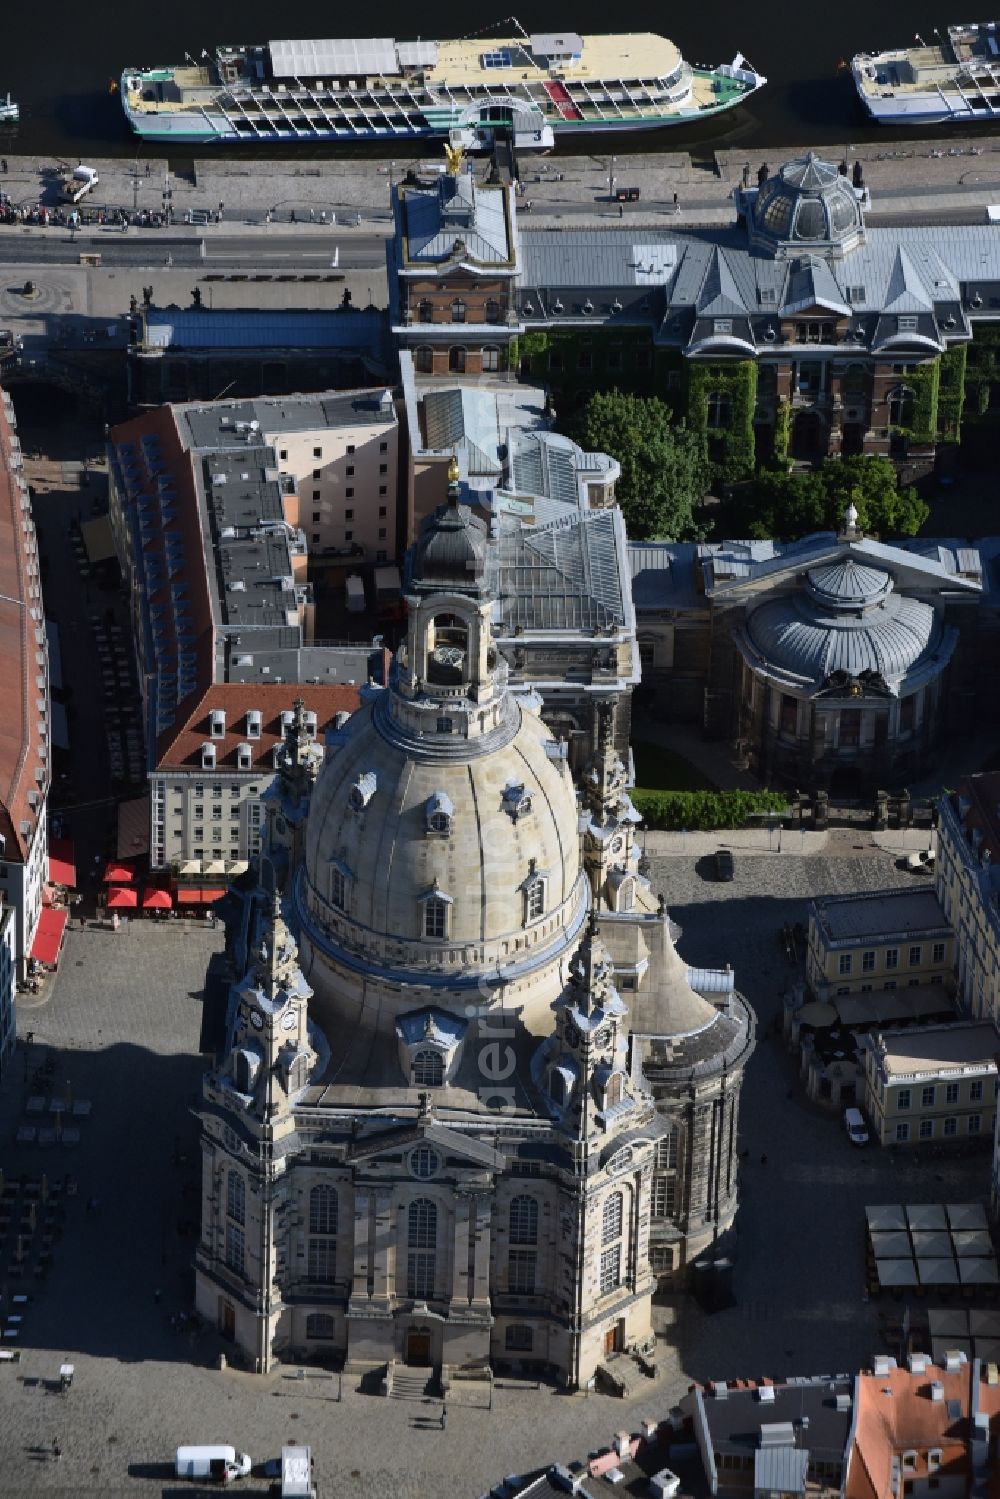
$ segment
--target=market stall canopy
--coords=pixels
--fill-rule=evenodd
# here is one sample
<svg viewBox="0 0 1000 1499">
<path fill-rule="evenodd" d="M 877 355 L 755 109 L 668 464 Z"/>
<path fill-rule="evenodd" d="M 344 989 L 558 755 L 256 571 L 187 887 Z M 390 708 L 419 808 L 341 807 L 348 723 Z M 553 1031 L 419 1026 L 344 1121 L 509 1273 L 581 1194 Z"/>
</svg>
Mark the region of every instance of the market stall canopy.
<svg viewBox="0 0 1000 1499">
<path fill-rule="evenodd" d="M 75 863 L 75 849 L 72 840 L 62 838 L 49 837 L 49 881 L 75 890 L 77 883 L 77 877 Z"/>
<path fill-rule="evenodd" d="M 914 1231 L 912 1235 L 913 1253 L 918 1258 L 952 1257 L 953 1252 L 951 1237 L 946 1231 Z"/>
<path fill-rule="evenodd" d="M 65 907 L 48 907 L 41 910 L 30 955 L 34 959 L 49 966 L 55 966 L 58 962 L 68 918 L 68 912 Z"/>
<path fill-rule="evenodd" d="M 107 906 L 109 910 L 133 908 L 137 907 L 139 895 L 136 889 L 126 886 L 111 886 L 108 891 Z"/>
<path fill-rule="evenodd" d="M 944 1230 L 947 1226 L 944 1209 L 941 1204 L 908 1204 L 905 1209 L 908 1225 L 911 1231 L 917 1230 L 921 1231 Z"/>
<path fill-rule="evenodd" d="M 912 1258 L 912 1251 L 909 1236 L 905 1231 L 875 1231 L 870 1234 L 872 1248 L 877 1259 Z"/>
<path fill-rule="evenodd" d="M 984 1230 L 954 1231 L 952 1236 L 955 1252 L 959 1257 L 987 1257 L 993 1254 L 993 1244 L 989 1233 Z"/>
<path fill-rule="evenodd" d="M 117 886 L 131 883 L 135 878 L 136 873 L 135 868 L 131 863 L 123 861 L 119 862 L 114 861 L 107 864 L 102 877 L 104 883 Z"/>
<path fill-rule="evenodd" d="M 876 1262 L 876 1271 L 880 1286 L 886 1287 L 905 1286 L 917 1286 L 917 1272 L 912 1259 L 889 1259 Z"/>
<path fill-rule="evenodd" d="M 958 1269 L 962 1285 L 995 1285 L 1000 1283 L 1000 1272 L 995 1258 L 967 1258 L 959 1260 Z"/>
<path fill-rule="evenodd" d="M 920 1285 L 945 1285 L 958 1283 L 958 1273 L 955 1262 L 951 1257 L 920 1258 L 916 1262 Z M 983 1262 L 969 1260 L 968 1265 L 980 1264 Z"/>
<path fill-rule="evenodd" d="M 986 1230 L 988 1226 L 985 1208 L 979 1203 L 968 1203 L 964 1204 L 950 1204 L 946 1206 L 946 1212 L 951 1230 Z"/>
<path fill-rule="evenodd" d="M 868 1225 L 870 1231 L 880 1231 L 905 1230 L 907 1226 L 906 1216 L 903 1207 L 898 1205 L 883 1205 L 866 1207 L 866 1214 Z"/>
<path fill-rule="evenodd" d="M 932 1308 L 927 1311 L 928 1329 L 931 1337 L 943 1339 L 970 1336 L 970 1312 L 964 1308 Z"/>
</svg>

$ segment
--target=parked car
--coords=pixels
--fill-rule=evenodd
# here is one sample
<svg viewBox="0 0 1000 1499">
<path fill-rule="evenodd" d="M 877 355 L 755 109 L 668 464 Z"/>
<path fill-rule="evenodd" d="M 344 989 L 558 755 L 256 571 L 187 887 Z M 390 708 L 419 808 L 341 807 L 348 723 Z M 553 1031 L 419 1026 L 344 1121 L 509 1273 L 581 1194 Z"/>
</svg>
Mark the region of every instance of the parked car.
<svg viewBox="0 0 1000 1499">
<path fill-rule="evenodd" d="M 869 1140 L 868 1129 L 864 1117 L 859 1109 L 855 1107 L 849 1107 L 844 1110 L 844 1127 L 852 1144 L 862 1146 L 868 1144 Z"/>
<path fill-rule="evenodd" d="M 733 854 L 729 849 L 718 849 L 714 855 L 716 878 L 721 881 L 733 881 L 735 870 Z"/>
</svg>

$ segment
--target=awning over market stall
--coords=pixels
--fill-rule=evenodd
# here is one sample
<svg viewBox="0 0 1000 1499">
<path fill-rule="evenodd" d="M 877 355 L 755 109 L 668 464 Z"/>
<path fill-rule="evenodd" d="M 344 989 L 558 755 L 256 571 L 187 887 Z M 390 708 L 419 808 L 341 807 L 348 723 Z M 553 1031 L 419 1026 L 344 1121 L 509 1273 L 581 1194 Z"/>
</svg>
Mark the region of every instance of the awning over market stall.
<svg viewBox="0 0 1000 1499">
<path fill-rule="evenodd" d="M 60 955 L 69 913 L 65 907 L 42 907 L 30 955 L 34 959 L 49 966 L 56 966 Z"/>
<path fill-rule="evenodd" d="M 912 1286 L 917 1285 L 917 1274 L 916 1269 L 911 1259 L 876 1260 L 876 1272 L 881 1287 Z"/>
<path fill-rule="evenodd" d="M 72 840 L 61 838 L 49 837 L 49 879 L 51 883 L 65 886 L 76 890 L 77 878 L 75 863 L 75 849 Z"/>
<path fill-rule="evenodd" d="M 115 910 L 133 908 L 138 906 L 139 893 L 135 888 L 124 886 L 110 886 L 107 897 L 107 906 L 109 910 Z"/>
<path fill-rule="evenodd" d="M 881 1205 L 866 1207 L 866 1217 L 870 1231 L 885 1231 L 906 1230 L 907 1224 L 904 1210 L 901 1205 Z"/>
<path fill-rule="evenodd" d="M 184 905 L 197 904 L 208 904 L 220 899 L 226 894 L 225 889 L 208 889 L 197 887 L 178 887 L 176 894 L 177 902 Z"/>
<path fill-rule="evenodd" d="M 125 861 L 112 861 L 107 864 L 102 877 L 103 883 L 117 886 L 130 884 L 135 880 L 136 872 L 134 865 Z"/>
</svg>

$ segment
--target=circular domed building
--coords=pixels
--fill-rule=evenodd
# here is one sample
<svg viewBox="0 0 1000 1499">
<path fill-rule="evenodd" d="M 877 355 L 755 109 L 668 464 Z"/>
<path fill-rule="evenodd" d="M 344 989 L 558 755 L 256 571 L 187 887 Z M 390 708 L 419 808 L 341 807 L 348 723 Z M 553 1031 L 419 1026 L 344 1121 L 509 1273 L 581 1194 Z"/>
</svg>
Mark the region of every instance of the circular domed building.
<svg viewBox="0 0 1000 1499">
<path fill-rule="evenodd" d="M 789 161 L 762 184 L 753 201 L 749 225 L 751 246 L 777 258 L 809 251 L 824 255 L 842 256 L 857 248 L 864 241 L 864 223 L 860 194 L 835 165 L 810 152 L 807 156 Z"/>
<path fill-rule="evenodd" d="M 749 744 L 751 759 L 760 777 L 861 792 L 878 783 L 917 774 L 927 762 L 940 734 L 946 672 L 957 642 L 957 630 L 946 623 L 931 603 L 898 592 L 891 572 L 848 553 L 828 564 L 807 571 L 792 591 L 773 597 L 753 609 L 734 637 L 743 662 L 741 738 Z"/>
<path fill-rule="evenodd" d="M 578 938 L 588 905 L 588 882 L 581 870 L 576 794 L 567 763 L 529 700 L 506 691 L 506 669 L 489 633 L 492 599 L 485 585 L 486 526 L 456 502 L 436 514 L 411 554 L 407 580 L 409 626 L 391 689 L 374 693 L 334 741 L 311 798 L 304 861 L 293 884 L 304 965 L 317 992 L 317 1017 L 354 1019 L 367 1010 L 390 1032 L 398 1015 L 424 1003 L 459 1012 L 502 989 L 504 1003 L 522 1007 L 526 1024 L 550 1028 L 550 1006 L 564 979 L 563 961 Z"/>
</svg>

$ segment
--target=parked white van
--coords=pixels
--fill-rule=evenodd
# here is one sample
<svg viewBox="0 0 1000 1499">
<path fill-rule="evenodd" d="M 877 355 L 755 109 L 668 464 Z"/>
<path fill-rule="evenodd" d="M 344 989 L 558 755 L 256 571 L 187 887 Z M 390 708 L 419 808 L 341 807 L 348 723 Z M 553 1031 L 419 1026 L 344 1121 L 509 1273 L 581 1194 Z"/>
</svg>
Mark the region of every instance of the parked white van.
<svg viewBox="0 0 1000 1499">
<path fill-rule="evenodd" d="M 176 1478 L 203 1479 L 225 1484 L 251 1473 L 252 1461 L 248 1454 L 238 1453 L 234 1447 L 226 1445 L 193 1445 L 178 1447 L 176 1455 Z"/>
<path fill-rule="evenodd" d="M 847 1107 L 844 1112 L 844 1125 L 851 1142 L 856 1145 L 866 1145 L 869 1141 L 869 1134 L 864 1117 L 859 1109 L 855 1107 Z"/>
</svg>

